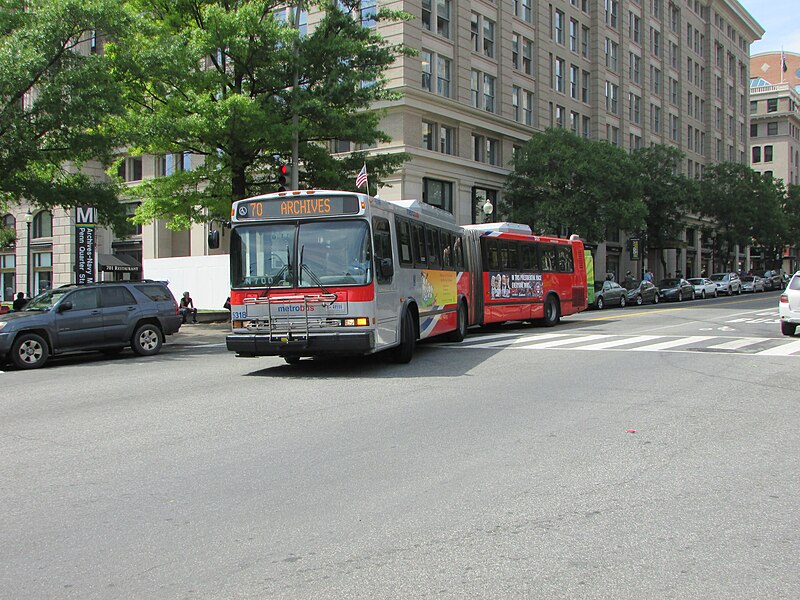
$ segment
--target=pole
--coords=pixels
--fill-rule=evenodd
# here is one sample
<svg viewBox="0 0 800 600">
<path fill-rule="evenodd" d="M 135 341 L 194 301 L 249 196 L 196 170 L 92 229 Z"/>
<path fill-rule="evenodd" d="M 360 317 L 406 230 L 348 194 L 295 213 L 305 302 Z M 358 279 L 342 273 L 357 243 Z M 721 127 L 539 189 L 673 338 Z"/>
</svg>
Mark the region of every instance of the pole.
<svg viewBox="0 0 800 600">
<path fill-rule="evenodd" d="M 31 221 L 26 218 L 27 234 L 26 243 L 27 247 L 26 274 L 26 289 L 28 298 L 32 298 L 32 285 L 31 250 Z"/>
<path fill-rule="evenodd" d="M 299 189 L 299 115 L 297 107 L 297 98 L 295 97 L 292 103 L 292 149 L 291 147 L 292 157 L 291 180 L 290 184 L 293 191 Z M 293 96 L 296 96 L 299 88 L 299 39 L 295 38 L 293 52 L 295 62 L 293 76 Z M 296 30 L 296 34 L 299 38 L 299 24 L 301 8 L 301 1 L 297 0 L 297 3 L 292 12 L 292 27 Z"/>
</svg>

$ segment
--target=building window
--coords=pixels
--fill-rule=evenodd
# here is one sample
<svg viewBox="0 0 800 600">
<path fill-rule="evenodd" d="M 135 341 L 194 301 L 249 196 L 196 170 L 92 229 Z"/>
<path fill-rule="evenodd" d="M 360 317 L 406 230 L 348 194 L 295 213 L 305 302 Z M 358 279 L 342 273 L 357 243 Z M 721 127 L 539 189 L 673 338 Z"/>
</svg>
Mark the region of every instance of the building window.
<svg viewBox="0 0 800 600">
<path fill-rule="evenodd" d="M 761 147 L 759 146 L 753 146 L 752 149 L 752 163 L 760 163 L 761 161 Z"/>
<path fill-rule="evenodd" d="M 773 160 L 773 146 L 771 145 L 765 145 L 764 148 L 764 162 L 772 162 Z"/>
<path fill-rule="evenodd" d="M 640 33 L 641 21 L 640 17 L 631 12 L 629 15 L 629 36 L 632 41 L 638 44 L 642 43 L 641 42 Z"/>
<path fill-rule="evenodd" d="M 496 77 L 484 73 L 483 79 L 484 97 L 484 107 L 487 112 L 495 112 L 495 87 Z"/>
<path fill-rule="evenodd" d="M 614 84 L 607 81 L 605 86 L 606 104 L 606 108 L 607 112 L 614 114 L 618 114 L 618 86 Z"/>
<path fill-rule="evenodd" d="M 515 70 L 520 68 L 520 59 L 519 55 L 520 51 L 520 35 L 515 33 L 512 36 L 512 64 Z"/>
<path fill-rule="evenodd" d="M 34 252 L 32 256 L 33 270 L 33 295 L 37 294 L 52 288 L 52 252 Z"/>
<path fill-rule="evenodd" d="M 581 35 L 581 55 L 587 58 L 589 57 L 589 48 L 590 30 L 587 26 L 582 26 Z"/>
<path fill-rule="evenodd" d="M 521 90 L 518 86 L 512 86 L 512 107 L 513 117 L 516 122 L 520 122 L 521 118 L 521 106 L 520 102 Z"/>
<path fill-rule="evenodd" d="M 587 70 L 582 72 L 581 95 L 581 101 L 585 103 L 589 103 L 590 99 L 589 91 L 590 87 L 590 74 Z"/>
<path fill-rule="evenodd" d="M 661 133 L 661 107 L 651 104 L 651 127 L 654 133 Z"/>
<path fill-rule="evenodd" d="M 778 122 L 771 122 L 767 123 L 767 135 L 771 136 L 778 135 Z"/>
<path fill-rule="evenodd" d="M 629 65 L 629 77 L 634 83 L 639 84 L 640 80 L 641 58 L 632 52 L 629 55 L 630 62 Z"/>
<path fill-rule="evenodd" d="M 421 56 L 421 66 L 422 78 L 421 83 L 422 89 L 433 92 L 432 83 L 435 76 L 437 84 L 436 89 L 436 94 L 445 97 L 451 97 L 452 89 L 451 90 L 452 64 L 451 59 L 436 54 L 426 50 L 422 50 L 420 54 Z M 435 64 L 436 73 L 432 72 Z"/>
<path fill-rule="evenodd" d="M 437 56 L 437 94 L 446 97 L 451 97 L 451 60 L 441 56 Z"/>
<path fill-rule="evenodd" d="M 10 302 L 15 299 L 16 291 L 16 259 L 14 254 L 0 254 L 0 297 L 4 301 Z"/>
<path fill-rule="evenodd" d="M 758 124 L 754 123 L 750 123 L 750 137 L 754 138 L 758 136 Z"/>
<path fill-rule="evenodd" d="M 423 202 L 439 208 L 451 213 L 453 212 L 453 183 L 441 180 L 427 178 L 423 178 Z"/>
<path fill-rule="evenodd" d="M 652 28 L 650 30 L 650 38 L 651 42 L 650 46 L 651 52 L 654 56 L 661 57 L 661 35 L 659 31 Z"/>
<path fill-rule="evenodd" d="M 472 134 L 473 160 L 479 162 L 485 162 L 485 138 L 480 135 Z"/>
<path fill-rule="evenodd" d="M 440 125 L 439 130 L 439 151 L 445 154 L 453 154 L 453 150 L 455 146 L 455 129 L 452 127 Z"/>
<path fill-rule="evenodd" d="M 432 53 L 423 49 L 420 54 L 421 60 L 421 69 L 422 73 L 421 86 L 423 90 L 432 91 Z"/>
<path fill-rule="evenodd" d="M 556 58 L 554 64 L 554 89 L 559 92 L 564 92 L 564 81 L 565 61 L 560 58 Z"/>
<path fill-rule="evenodd" d="M 569 28 L 569 47 L 571 51 L 577 53 L 578 49 L 578 42 L 577 37 L 578 33 L 578 22 L 574 19 L 571 18 Z"/>
<path fill-rule="evenodd" d="M 750 102 L 750 114 L 756 114 L 758 109 L 758 102 L 759 101 L 753 100 L 751 101 Z"/>
<path fill-rule="evenodd" d="M 773 112 L 777 112 L 778 108 L 778 100 L 776 99 L 768 99 L 767 102 L 767 111 L 768 113 Z"/>
<path fill-rule="evenodd" d="M 659 95 L 661 94 L 662 80 L 662 74 L 660 70 L 651 65 L 651 88 L 654 94 Z"/>
<path fill-rule="evenodd" d="M 377 23 L 376 21 L 377 11 L 377 0 L 361 0 L 360 5 L 360 18 L 362 26 L 368 28 L 375 28 Z M 306 20 L 305 25 L 307 29 L 307 11 L 301 11 L 306 13 Z M 304 31 L 302 35 L 306 35 Z"/>
<path fill-rule="evenodd" d="M 636 124 L 640 124 L 641 118 L 641 97 L 633 93 L 629 93 L 629 118 L 632 122 Z"/>
<path fill-rule="evenodd" d="M 31 237 L 33 239 L 48 238 L 52 238 L 52 215 L 48 210 L 43 210 L 35 215 L 32 222 Z"/>
<path fill-rule="evenodd" d="M 486 138 L 486 149 L 485 156 L 488 163 L 492 165 L 499 166 L 500 162 L 500 156 L 499 149 L 500 145 L 498 140 L 489 138 Z"/>
<path fill-rule="evenodd" d="M 490 58 L 494 58 L 495 32 L 495 23 L 492 21 L 484 17 L 483 20 L 483 51 L 484 55 Z"/>
<path fill-rule="evenodd" d="M 578 97 L 579 71 L 578 67 L 574 65 L 570 65 L 570 97 L 577 99 Z"/>
<path fill-rule="evenodd" d="M 137 181 L 141 181 L 142 177 L 142 159 L 141 155 L 136 157 L 130 157 L 123 159 L 118 168 L 118 174 L 122 180 L 126 182 Z"/>
<path fill-rule="evenodd" d="M 565 124 L 565 108 L 556 104 L 555 108 L 554 125 L 559 128 L 564 128 Z"/>
<path fill-rule="evenodd" d="M 605 63 L 606 67 L 615 72 L 618 70 L 618 44 L 612 41 L 608 38 L 605 38 Z"/>
<path fill-rule="evenodd" d="M 481 72 L 472 69 L 471 74 L 470 86 L 471 92 L 471 103 L 473 107 L 477 108 L 481 108 L 481 96 L 480 92 Z"/>
<path fill-rule="evenodd" d="M 554 41 L 558 44 L 563 45 L 564 41 L 564 22 L 565 16 L 563 12 L 557 9 L 554 12 L 554 29 L 553 33 Z"/>
<path fill-rule="evenodd" d="M 523 72 L 527 75 L 533 75 L 533 62 L 532 58 L 533 54 L 533 42 L 527 39 L 523 39 L 523 59 L 522 57 Z"/>
<path fill-rule="evenodd" d="M 425 149 L 432 150 L 434 149 L 434 124 L 426 121 L 422 121 L 422 144 Z"/>
<path fill-rule="evenodd" d="M 584 138 L 589 139 L 590 137 L 590 118 L 585 115 L 582 119 L 583 126 L 582 127 L 582 134 Z"/>
<path fill-rule="evenodd" d="M 523 120 L 524 124 L 529 126 L 533 126 L 533 107 L 534 97 L 532 92 L 527 91 L 523 93 Z"/>
</svg>

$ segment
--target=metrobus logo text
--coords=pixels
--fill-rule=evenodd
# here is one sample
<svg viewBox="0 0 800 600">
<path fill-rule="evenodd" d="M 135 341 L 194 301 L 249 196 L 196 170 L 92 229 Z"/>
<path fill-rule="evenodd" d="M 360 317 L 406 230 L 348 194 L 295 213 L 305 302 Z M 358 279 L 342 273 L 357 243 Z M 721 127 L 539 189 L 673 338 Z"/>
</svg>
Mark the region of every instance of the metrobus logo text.
<svg viewBox="0 0 800 600">
<path fill-rule="evenodd" d="M 280 211 L 281 215 L 296 215 L 319 214 L 329 214 L 331 211 L 330 198 L 304 198 L 306 199 L 286 200 L 280 203 Z"/>
</svg>

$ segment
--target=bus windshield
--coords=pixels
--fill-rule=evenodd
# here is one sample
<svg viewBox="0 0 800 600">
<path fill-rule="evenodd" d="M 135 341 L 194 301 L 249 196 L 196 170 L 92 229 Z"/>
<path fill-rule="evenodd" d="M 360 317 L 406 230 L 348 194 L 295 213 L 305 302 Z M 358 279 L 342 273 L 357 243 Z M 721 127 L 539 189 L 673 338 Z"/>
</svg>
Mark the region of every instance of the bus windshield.
<svg viewBox="0 0 800 600">
<path fill-rule="evenodd" d="M 336 220 L 299 223 L 281 223 L 240 226 L 233 230 L 231 245 L 231 280 L 233 288 L 262 287 L 311 287 L 353 285 L 363 285 L 372 282 L 372 269 L 371 250 L 368 223 L 363 220 Z"/>
</svg>

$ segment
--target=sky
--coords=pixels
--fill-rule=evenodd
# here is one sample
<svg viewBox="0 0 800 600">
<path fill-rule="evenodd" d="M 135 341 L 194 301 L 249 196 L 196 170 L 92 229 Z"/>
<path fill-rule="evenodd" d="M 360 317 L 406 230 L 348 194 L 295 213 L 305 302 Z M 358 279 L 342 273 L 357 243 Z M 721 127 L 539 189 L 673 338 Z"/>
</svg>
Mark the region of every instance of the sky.
<svg viewBox="0 0 800 600">
<path fill-rule="evenodd" d="M 739 0 L 740 4 L 746 9 L 765 30 L 762 40 L 754 42 L 751 46 L 751 55 L 764 52 L 779 52 L 783 46 L 784 51 L 800 54 L 800 12 L 797 0 Z"/>
</svg>

